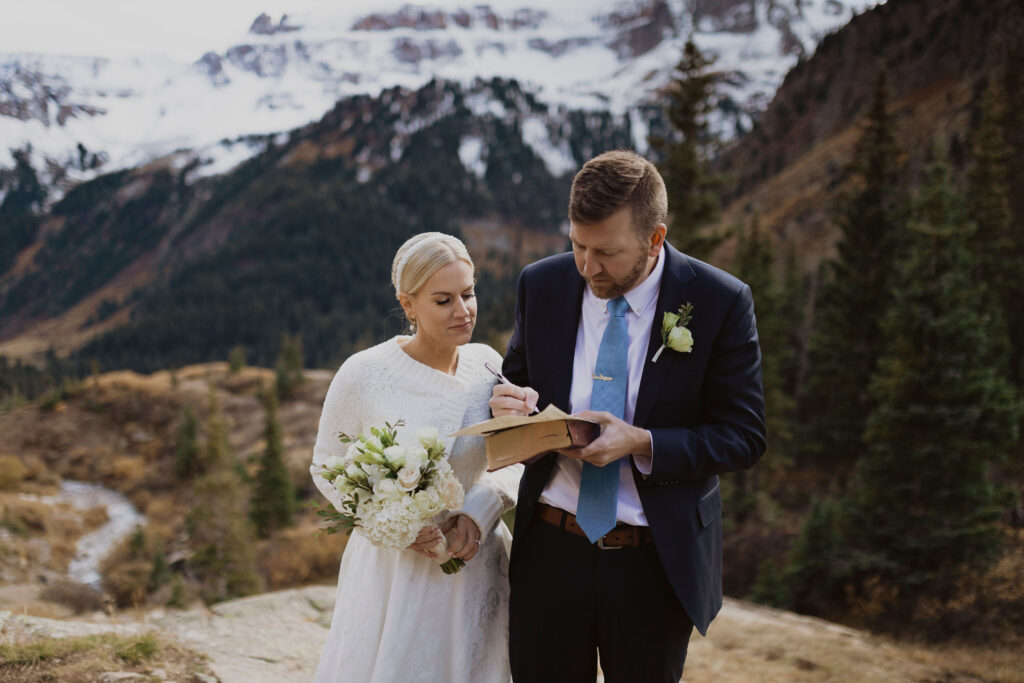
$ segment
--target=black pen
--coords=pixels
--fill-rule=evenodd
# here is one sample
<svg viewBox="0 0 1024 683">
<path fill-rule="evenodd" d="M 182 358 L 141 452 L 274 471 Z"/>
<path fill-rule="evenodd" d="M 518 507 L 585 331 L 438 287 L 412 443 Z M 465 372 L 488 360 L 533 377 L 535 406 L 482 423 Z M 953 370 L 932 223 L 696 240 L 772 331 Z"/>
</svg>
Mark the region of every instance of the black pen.
<svg viewBox="0 0 1024 683">
<path fill-rule="evenodd" d="M 484 362 L 484 367 L 498 379 L 501 383 L 506 384 L 512 384 L 502 373 L 497 370 L 488 362 Z M 539 413 L 539 409 L 535 406 L 530 414 Z"/>
</svg>

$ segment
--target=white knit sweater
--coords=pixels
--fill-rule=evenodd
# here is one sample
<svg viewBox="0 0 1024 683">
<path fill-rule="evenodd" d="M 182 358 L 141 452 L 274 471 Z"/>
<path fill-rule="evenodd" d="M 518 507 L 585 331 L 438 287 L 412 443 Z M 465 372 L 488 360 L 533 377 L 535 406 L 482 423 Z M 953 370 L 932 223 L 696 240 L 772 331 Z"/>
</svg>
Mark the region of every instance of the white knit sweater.
<svg viewBox="0 0 1024 683">
<path fill-rule="evenodd" d="M 405 425 L 398 429 L 398 443 L 409 443 L 419 427 L 436 426 L 445 442 L 450 464 L 466 492 L 463 509 L 455 511 L 469 516 L 478 526 L 484 539 L 488 536 L 502 513 L 514 506 L 522 470 L 522 465 L 510 466 L 492 473 L 487 473 L 483 437 L 453 437 L 446 436 L 464 427 L 490 418 L 488 402 L 495 379 L 484 367 L 484 361 L 500 367 L 501 357 L 488 345 L 471 343 L 460 347 L 456 373 L 451 375 L 438 371 L 412 358 L 398 344 L 407 337 L 394 338 L 355 354 L 344 362 L 332 381 L 325 400 L 310 470 L 317 487 L 337 509 L 342 505 L 340 495 L 320 474 L 324 462 L 332 455 L 343 456 L 347 446 L 339 441 L 338 434 L 369 434 L 369 428 L 403 420 Z"/>
</svg>

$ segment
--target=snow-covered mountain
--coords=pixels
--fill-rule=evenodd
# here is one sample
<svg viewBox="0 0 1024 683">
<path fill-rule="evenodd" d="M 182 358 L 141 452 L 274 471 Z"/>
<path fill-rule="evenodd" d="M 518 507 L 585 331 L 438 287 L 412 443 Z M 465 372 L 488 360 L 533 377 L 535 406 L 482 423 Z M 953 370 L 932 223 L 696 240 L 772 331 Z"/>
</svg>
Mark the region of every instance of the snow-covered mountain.
<svg viewBox="0 0 1024 683">
<path fill-rule="evenodd" d="M 491 0 L 490 4 L 467 5 L 456 0 L 440 0 L 428 5 L 406 4 L 398 0 L 380 0 L 371 14 L 339 2 L 334 9 L 277 17 L 239 17 L 240 33 L 229 49 L 213 50 L 191 63 L 153 55 L 117 59 L 0 53 L 0 148 L 31 148 L 34 165 L 58 186 L 185 149 L 198 151 L 204 174 L 223 172 L 264 146 L 249 139 L 298 127 L 322 116 L 339 98 L 355 94 L 374 94 L 394 85 L 415 88 L 436 77 L 464 82 L 495 76 L 515 78 L 549 106 L 607 110 L 624 116 L 668 81 L 690 34 L 702 50 L 717 57 L 716 67 L 729 74 L 721 93 L 719 127 L 727 136 L 744 127 L 766 106 L 788 69 L 802 56 L 810 55 L 820 38 L 876 2 L 867 0 L 566 0 L 556 4 L 525 0 Z M 642 150 L 646 129 L 638 117 L 632 129 Z"/>
</svg>

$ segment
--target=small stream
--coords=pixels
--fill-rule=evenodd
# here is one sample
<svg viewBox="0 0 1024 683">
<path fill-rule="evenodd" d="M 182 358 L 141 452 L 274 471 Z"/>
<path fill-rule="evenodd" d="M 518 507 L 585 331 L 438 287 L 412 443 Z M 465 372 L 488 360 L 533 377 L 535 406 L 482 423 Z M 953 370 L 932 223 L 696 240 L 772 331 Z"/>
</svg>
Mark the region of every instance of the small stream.
<svg viewBox="0 0 1024 683">
<path fill-rule="evenodd" d="M 103 526 L 82 536 L 77 542 L 75 555 L 69 564 L 68 579 L 87 584 L 99 589 L 101 581 L 99 570 L 100 563 L 116 544 L 133 532 L 137 525 L 144 525 L 146 520 L 123 494 L 97 484 L 66 480 L 61 482 L 59 492 L 51 496 L 23 496 L 49 504 L 65 503 L 80 511 L 100 506 L 106 508 L 108 520 Z"/>
</svg>

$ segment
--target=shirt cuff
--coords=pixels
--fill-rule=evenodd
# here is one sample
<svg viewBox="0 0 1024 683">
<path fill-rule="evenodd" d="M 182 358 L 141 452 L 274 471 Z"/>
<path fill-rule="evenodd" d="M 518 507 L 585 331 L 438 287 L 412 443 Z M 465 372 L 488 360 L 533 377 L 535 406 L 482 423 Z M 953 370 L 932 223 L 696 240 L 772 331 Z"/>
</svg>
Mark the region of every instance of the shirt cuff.
<svg viewBox="0 0 1024 683">
<path fill-rule="evenodd" d="M 650 475 L 653 470 L 653 449 L 654 451 L 653 436 L 649 430 L 646 430 L 650 441 L 652 455 L 646 455 L 636 454 L 632 455 L 634 463 L 642 475 Z"/>
</svg>

